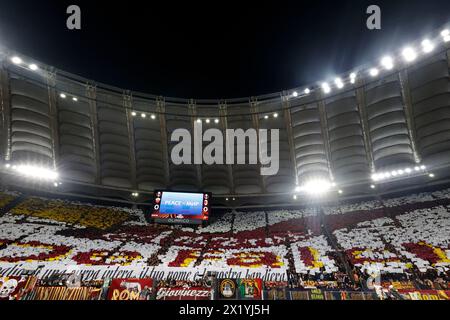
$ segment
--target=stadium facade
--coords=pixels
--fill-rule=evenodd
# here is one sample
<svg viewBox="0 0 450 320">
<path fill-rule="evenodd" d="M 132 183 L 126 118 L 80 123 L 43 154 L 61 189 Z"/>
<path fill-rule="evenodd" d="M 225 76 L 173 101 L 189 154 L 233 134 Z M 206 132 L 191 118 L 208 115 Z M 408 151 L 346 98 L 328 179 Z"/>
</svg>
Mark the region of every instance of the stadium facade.
<svg viewBox="0 0 450 320">
<path fill-rule="evenodd" d="M 168 98 L 120 89 L 85 79 L 14 53 L 2 48 L 0 69 L 2 121 L 0 151 L 6 183 L 21 184 L 23 180 L 14 178 L 4 166 L 18 164 L 35 164 L 58 171 L 64 192 L 114 196 L 132 200 L 132 195 L 150 193 L 156 189 L 211 192 L 223 203 L 232 197 L 253 199 L 253 203 L 291 199 L 295 188 L 312 179 L 322 179 L 333 183 L 348 196 L 368 195 L 376 187 L 378 192 L 445 180 L 450 176 L 450 50 L 448 36 L 440 35 L 433 40 L 433 50 L 427 50 L 420 41 L 412 45 L 414 55 L 394 56 L 395 68 L 384 68 L 376 62 L 377 69 L 361 67 L 328 82 L 261 96 L 238 99 L 212 100 Z M 171 132 L 182 127 L 192 132 L 195 121 L 202 121 L 204 129 L 280 129 L 279 155 L 280 167 L 277 176 L 260 176 L 260 165 L 173 165 L 169 155 L 175 143 L 170 141 Z M 394 179 L 415 168 L 427 168 L 405 179 Z M 393 182 L 376 181 L 378 172 L 387 172 Z"/>
</svg>

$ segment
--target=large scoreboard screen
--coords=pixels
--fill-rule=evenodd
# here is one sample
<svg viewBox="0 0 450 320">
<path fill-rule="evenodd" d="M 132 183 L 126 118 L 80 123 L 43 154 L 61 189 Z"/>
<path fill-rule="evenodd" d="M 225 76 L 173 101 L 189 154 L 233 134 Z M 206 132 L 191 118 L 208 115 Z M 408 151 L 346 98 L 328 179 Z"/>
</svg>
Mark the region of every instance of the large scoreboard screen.
<svg viewBox="0 0 450 320">
<path fill-rule="evenodd" d="M 197 193 L 177 192 L 163 191 L 157 190 L 154 195 L 153 211 L 151 215 L 155 222 L 164 223 L 196 224 L 200 224 L 204 221 L 207 221 L 209 217 L 211 194 L 209 193 Z"/>
</svg>

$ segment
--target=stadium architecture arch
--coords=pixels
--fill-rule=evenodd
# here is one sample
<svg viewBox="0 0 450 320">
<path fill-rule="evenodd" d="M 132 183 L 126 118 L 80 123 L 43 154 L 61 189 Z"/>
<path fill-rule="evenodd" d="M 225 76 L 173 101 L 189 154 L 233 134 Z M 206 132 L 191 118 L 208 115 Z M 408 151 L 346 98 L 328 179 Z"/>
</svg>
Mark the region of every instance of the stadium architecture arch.
<svg viewBox="0 0 450 320">
<path fill-rule="evenodd" d="M 362 197 L 432 184 L 445 183 L 450 176 L 450 33 L 447 26 L 426 38 L 399 48 L 398 52 L 334 78 L 303 87 L 255 97 L 221 100 L 179 99 L 141 93 L 108 86 L 54 68 L 5 48 L 0 50 L 0 97 L 2 112 L 0 151 L 3 184 L 26 188 L 31 187 L 61 193 L 118 199 L 141 204 L 157 190 L 213 192 L 214 206 L 220 207 L 295 204 L 313 191 L 328 191 L 327 198 Z M 279 170 L 275 176 L 260 175 L 261 164 L 207 164 L 176 165 L 170 161 L 170 153 L 175 144 L 170 138 L 172 132 L 180 128 L 192 131 L 196 122 L 201 122 L 205 130 L 215 128 L 224 132 L 228 129 L 279 129 Z"/>
</svg>

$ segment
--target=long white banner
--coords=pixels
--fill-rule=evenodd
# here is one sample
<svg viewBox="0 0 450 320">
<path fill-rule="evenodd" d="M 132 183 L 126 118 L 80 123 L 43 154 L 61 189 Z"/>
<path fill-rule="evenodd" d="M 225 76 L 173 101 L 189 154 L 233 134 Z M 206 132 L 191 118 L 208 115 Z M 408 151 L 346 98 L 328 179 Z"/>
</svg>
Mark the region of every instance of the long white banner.
<svg viewBox="0 0 450 320">
<path fill-rule="evenodd" d="M 84 280 L 94 280 L 110 278 L 152 278 L 158 280 L 169 279 L 193 281 L 201 279 L 206 276 L 207 272 L 216 272 L 218 278 L 229 278 L 233 279 L 254 278 L 260 278 L 264 281 L 287 281 L 287 277 L 286 268 L 273 269 L 245 268 L 212 269 L 208 268 L 167 268 L 144 266 L 89 266 L 81 265 L 59 266 L 56 265 L 30 269 L 29 267 L 18 264 L 0 263 L 0 275 L 5 276 L 19 276 L 25 272 L 29 273 L 33 270 L 33 274 L 39 278 L 45 278 L 55 274 L 76 272 L 82 275 Z"/>
</svg>

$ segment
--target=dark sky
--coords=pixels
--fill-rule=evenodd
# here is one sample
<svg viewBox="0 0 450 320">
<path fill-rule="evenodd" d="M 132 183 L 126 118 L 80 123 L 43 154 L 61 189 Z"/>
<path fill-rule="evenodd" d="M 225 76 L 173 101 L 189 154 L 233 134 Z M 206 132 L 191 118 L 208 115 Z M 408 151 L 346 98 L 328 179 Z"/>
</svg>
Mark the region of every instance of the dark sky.
<svg viewBox="0 0 450 320">
<path fill-rule="evenodd" d="M 319 0 L 286 2 L 276 1 L 163 1 L 161 5 L 154 1 L 63 1 L 40 1 L 0 0 L 0 44 L 54 66 L 94 80 L 128 89 L 169 96 L 191 98 L 225 98 L 249 96 L 274 92 L 318 81 L 380 57 L 384 54 L 400 48 L 412 40 L 419 39 L 450 20 L 450 1 L 389 0 L 385 1 L 372 0 L 332 1 Z M 366 7 L 371 4 L 378 4 L 382 10 L 382 31 L 369 31 L 366 27 Z M 82 11 L 82 31 L 69 31 L 66 27 L 66 7 L 71 4 L 78 4 Z"/>
</svg>

